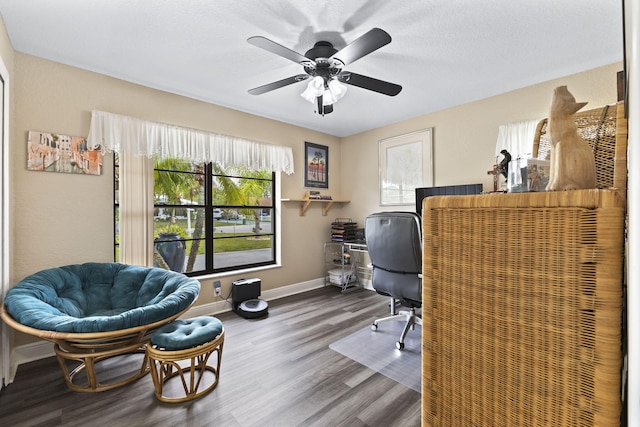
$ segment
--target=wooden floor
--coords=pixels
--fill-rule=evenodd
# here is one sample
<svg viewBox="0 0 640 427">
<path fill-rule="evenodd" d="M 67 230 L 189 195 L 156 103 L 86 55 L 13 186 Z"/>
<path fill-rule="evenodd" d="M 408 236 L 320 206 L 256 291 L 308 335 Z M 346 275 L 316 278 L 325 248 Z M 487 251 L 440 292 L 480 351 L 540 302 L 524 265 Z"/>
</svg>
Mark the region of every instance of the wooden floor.
<svg viewBox="0 0 640 427">
<path fill-rule="evenodd" d="M 231 312 L 218 315 L 225 327 L 225 340 L 219 385 L 212 392 L 197 400 L 181 404 L 160 403 L 154 396 L 151 378 L 147 376 L 131 385 L 100 393 L 77 393 L 67 389 L 54 357 L 20 366 L 14 382 L 0 392 L 0 425 L 5 426 L 200 426 L 278 426 L 420 426 L 420 394 L 329 349 L 331 343 L 370 324 L 373 319 L 388 313 L 388 299 L 366 290 L 343 294 L 334 286 L 270 302 L 268 318 L 253 320 L 243 319 Z"/>
</svg>

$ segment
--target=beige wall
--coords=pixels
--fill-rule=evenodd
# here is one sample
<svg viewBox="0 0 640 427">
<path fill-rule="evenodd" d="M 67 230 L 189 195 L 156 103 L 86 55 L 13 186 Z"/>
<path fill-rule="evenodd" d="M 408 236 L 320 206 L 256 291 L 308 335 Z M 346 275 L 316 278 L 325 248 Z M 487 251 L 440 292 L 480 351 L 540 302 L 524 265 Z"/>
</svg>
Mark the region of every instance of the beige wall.
<svg viewBox="0 0 640 427">
<path fill-rule="evenodd" d="M 3 61 L 10 74 L 12 74 L 14 52 L 3 21 L 4 20 L 0 19 L 0 57 Z"/>
<path fill-rule="evenodd" d="M 381 207 L 379 203 L 378 184 L 378 140 L 433 127 L 434 185 L 450 185 L 482 182 L 486 191 L 493 188 L 492 177 L 486 174 L 495 162 L 494 154 L 499 125 L 539 118 L 547 117 L 553 88 L 566 84 L 578 101 L 588 101 L 586 109 L 615 103 L 617 99 L 616 73 L 622 69 L 622 62 L 558 79 L 401 122 L 346 138 L 341 142 L 343 189 L 343 196 L 352 201 L 344 210 L 343 214 L 361 223 L 369 213 L 386 210 L 415 210 L 414 206 Z"/>
</svg>

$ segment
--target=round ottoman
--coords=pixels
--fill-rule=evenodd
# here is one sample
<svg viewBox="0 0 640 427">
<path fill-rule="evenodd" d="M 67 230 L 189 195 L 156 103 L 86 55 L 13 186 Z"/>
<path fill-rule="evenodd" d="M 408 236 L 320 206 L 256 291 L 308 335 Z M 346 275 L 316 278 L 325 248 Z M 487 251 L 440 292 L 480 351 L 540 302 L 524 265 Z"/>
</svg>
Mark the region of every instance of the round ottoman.
<svg viewBox="0 0 640 427">
<path fill-rule="evenodd" d="M 155 389 L 155 396 L 161 401 L 174 403 L 187 401 L 200 397 L 215 388 L 218 382 L 224 339 L 224 329 L 221 321 L 215 317 L 203 316 L 189 319 L 176 320 L 157 329 L 153 334 L 146 350 L 149 361 L 151 373 Z M 179 377 L 182 388 L 179 392 L 175 392 L 175 386 L 171 390 L 170 396 L 166 395 L 167 391 L 165 384 L 174 377 Z M 177 381 L 172 381 L 173 387 Z"/>
</svg>

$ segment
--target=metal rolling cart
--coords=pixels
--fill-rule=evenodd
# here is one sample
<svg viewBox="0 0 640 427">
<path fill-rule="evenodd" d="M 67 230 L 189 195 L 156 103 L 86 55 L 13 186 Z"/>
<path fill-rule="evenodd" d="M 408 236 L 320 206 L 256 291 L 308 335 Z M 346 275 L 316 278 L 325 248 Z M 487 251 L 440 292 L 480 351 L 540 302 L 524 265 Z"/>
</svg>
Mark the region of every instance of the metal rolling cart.
<svg viewBox="0 0 640 427">
<path fill-rule="evenodd" d="M 364 234 L 350 218 L 337 218 L 332 224 L 331 242 L 325 242 L 324 249 L 325 285 L 339 286 L 343 292 L 347 292 L 365 287 L 367 282 L 370 282 L 371 275 L 366 244 L 364 242 Z"/>
<path fill-rule="evenodd" d="M 351 260 L 351 255 L 348 246 L 343 242 L 335 242 L 326 242 L 324 246 L 325 285 L 339 286 L 344 293 L 351 288 L 358 287 L 357 276 L 357 272 L 355 267 Z"/>
</svg>

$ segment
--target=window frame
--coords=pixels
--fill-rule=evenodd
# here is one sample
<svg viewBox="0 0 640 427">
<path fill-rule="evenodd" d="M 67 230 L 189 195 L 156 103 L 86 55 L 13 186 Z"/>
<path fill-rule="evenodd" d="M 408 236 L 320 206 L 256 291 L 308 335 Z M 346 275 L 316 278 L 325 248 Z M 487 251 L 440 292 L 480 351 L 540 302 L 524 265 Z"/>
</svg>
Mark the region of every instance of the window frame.
<svg viewBox="0 0 640 427">
<path fill-rule="evenodd" d="M 240 174 L 224 174 L 216 173 L 211 163 L 204 163 L 203 172 L 190 171 L 190 172 L 168 169 L 156 169 L 154 164 L 152 175 L 147 178 L 154 182 L 155 171 L 192 174 L 202 174 L 204 181 L 204 202 L 200 204 L 159 204 L 153 201 L 152 213 L 159 208 L 188 208 L 204 209 L 204 235 L 201 239 L 205 246 L 205 264 L 204 269 L 182 273 L 188 276 L 197 277 L 224 275 L 276 267 L 280 267 L 280 217 L 279 213 L 280 205 L 279 199 L 280 173 L 271 171 L 268 178 L 259 178 L 247 176 Z M 220 267 L 216 267 L 214 253 L 216 240 L 241 238 L 254 235 L 254 233 L 240 233 L 233 236 L 215 237 L 215 222 L 213 213 L 215 209 L 269 210 L 271 214 L 271 230 L 260 234 L 262 236 L 269 236 L 271 240 L 269 260 Z M 213 199 L 213 181 L 216 176 L 225 176 L 230 178 L 247 179 L 256 179 L 270 182 L 269 190 L 271 203 L 267 205 L 258 204 L 250 205 L 216 204 Z M 121 171 L 116 152 L 114 155 L 114 259 L 118 262 L 119 238 L 118 228 L 119 224 L 119 180 Z M 193 241 L 197 239 L 180 237 L 183 242 Z M 155 242 L 151 241 L 149 245 L 153 246 Z M 152 223 L 154 218 L 149 219 Z"/>
</svg>

